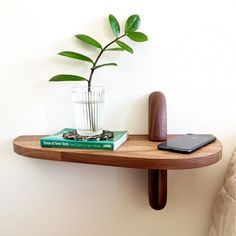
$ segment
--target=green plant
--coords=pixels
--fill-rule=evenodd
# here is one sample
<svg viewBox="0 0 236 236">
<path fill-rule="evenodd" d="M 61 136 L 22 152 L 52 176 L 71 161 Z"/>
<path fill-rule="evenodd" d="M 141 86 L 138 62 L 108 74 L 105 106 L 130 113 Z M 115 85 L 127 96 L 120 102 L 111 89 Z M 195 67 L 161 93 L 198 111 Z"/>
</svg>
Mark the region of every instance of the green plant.
<svg viewBox="0 0 236 236">
<path fill-rule="evenodd" d="M 132 40 L 138 42 L 143 42 L 148 40 L 148 38 L 145 34 L 141 32 L 137 32 L 140 25 L 140 17 L 137 15 L 131 15 L 126 21 L 124 33 L 120 35 L 120 26 L 118 20 L 114 16 L 110 14 L 109 17 L 109 22 L 113 33 L 116 38 L 103 47 L 98 41 L 91 37 L 87 35 L 81 34 L 75 35 L 76 38 L 91 46 L 100 50 L 97 56 L 94 60 L 82 54 L 76 52 L 68 51 L 64 51 L 59 53 L 59 55 L 75 59 L 84 61 L 92 64 L 91 70 L 88 79 L 77 75 L 73 75 L 63 74 L 57 75 L 51 78 L 49 81 L 57 82 L 64 81 L 87 81 L 88 85 L 88 91 L 91 91 L 91 85 L 94 73 L 96 69 L 106 66 L 117 66 L 117 63 L 112 63 L 98 64 L 98 62 L 104 52 L 115 51 L 126 51 L 133 54 L 133 49 L 121 40 L 120 39 L 124 37 L 127 37 Z M 116 42 L 117 47 L 109 47 Z"/>
</svg>

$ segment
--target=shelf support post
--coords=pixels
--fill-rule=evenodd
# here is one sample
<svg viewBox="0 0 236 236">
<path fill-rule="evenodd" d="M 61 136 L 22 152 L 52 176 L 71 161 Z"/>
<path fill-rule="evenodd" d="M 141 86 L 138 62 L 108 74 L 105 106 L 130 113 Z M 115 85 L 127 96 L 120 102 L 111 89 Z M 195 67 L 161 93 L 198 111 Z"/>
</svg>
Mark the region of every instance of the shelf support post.
<svg viewBox="0 0 236 236">
<path fill-rule="evenodd" d="M 156 210 L 160 210 L 164 208 L 166 204 L 167 200 L 167 170 L 155 170 L 149 169 L 148 172 L 148 183 L 149 199 L 149 203 L 152 208 Z"/>
</svg>

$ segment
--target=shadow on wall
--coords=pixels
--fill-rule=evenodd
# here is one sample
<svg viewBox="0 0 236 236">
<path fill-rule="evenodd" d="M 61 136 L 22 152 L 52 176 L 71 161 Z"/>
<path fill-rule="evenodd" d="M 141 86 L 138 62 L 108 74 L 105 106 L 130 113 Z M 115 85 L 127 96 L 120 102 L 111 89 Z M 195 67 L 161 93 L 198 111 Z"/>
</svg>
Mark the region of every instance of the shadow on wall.
<svg viewBox="0 0 236 236">
<path fill-rule="evenodd" d="M 127 102 L 127 100 L 124 95 L 123 97 L 119 96 L 119 98 L 116 98 L 118 96 L 112 96 L 116 99 L 119 99 L 119 103 L 118 102 L 118 101 L 113 100 L 112 103 L 116 104 L 120 105 L 114 106 L 111 103 L 107 104 L 106 103 L 105 122 L 105 128 L 108 129 L 115 130 L 113 129 L 122 130 L 127 130 L 131 134 L 147 134 L 148 132 L 148 95 L 136 97 L 132 97 L 132 94 Z"/>
<path fill-rule="evenodd" d="M 144 210 L 147 206 L 148 202 L 148 185 L 147 170 L 131 169 L 119 168 L 118 173 L 118 186 L 119 201 L 122 201 L 122 203 L 127 203 L 131 208 L 136 207 L 140 209 L 143 208 Z M 128 203 L 126 199 L 131 199 L 132 203 Z"/>
</svg>

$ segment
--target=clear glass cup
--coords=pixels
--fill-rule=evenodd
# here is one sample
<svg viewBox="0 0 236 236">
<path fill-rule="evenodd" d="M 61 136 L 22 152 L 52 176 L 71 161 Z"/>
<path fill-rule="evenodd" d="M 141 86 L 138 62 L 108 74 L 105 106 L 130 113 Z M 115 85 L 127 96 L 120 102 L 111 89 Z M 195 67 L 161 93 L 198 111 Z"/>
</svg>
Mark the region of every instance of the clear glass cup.
<svg viewBox="0 0 236 236">
<path fill-rule="evenodd" d="M 72 98 L 74 110 L 75 122 L 78 135 L 87 136 L 92 136 L 100 134 L 103 132 L 104 112 L 104 105 L 105 91 L 104 87 L 91 87 L 91 91 L 89 92 L 87 87 L 76 87 L 72 89 Z"/>
</svg>

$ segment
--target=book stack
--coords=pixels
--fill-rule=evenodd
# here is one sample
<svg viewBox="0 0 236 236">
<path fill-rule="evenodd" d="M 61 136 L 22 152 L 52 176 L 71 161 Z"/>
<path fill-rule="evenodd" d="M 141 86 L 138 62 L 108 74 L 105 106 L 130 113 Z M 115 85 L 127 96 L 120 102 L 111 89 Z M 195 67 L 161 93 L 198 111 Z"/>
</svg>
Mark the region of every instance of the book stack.
<svg viewBox="0 0 236 236">
<path fill-rule="evenodd" d="M 114 133 L 113 138 L 112 138 L 108 140 L 76 140 L 64 139 L 63 134 L 76 131 L 75 129 L 67 128 L 66 128 L 53 135 L 43 137 L 40 139 L 40 143 L 42 147 L 61 148 L 70 148 L 87 149 L 108 150 L 115 150 L 128 139 L 128 132 L 126 131 L 113 131 Z"/>
</svg>

